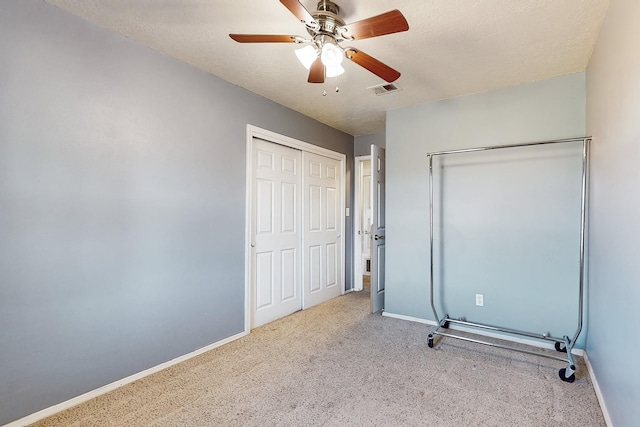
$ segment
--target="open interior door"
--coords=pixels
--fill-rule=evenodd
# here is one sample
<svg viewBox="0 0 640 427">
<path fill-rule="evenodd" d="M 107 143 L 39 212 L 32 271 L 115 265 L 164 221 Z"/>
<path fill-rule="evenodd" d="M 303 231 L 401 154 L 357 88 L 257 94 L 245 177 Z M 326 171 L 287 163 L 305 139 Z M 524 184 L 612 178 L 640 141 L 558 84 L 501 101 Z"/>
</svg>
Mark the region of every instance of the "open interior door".
<svg viewBox="0 0 640 427">
<path fill-rule="evenodd" d="M 376 312 L 384 308 L 385 274 L 385 161 L 385 150 L 372 144 L 371 149 L 372 215 L 372 231 L 371 235 L 372 239 L 371 250 L 371 311 Z"/>
</svg>

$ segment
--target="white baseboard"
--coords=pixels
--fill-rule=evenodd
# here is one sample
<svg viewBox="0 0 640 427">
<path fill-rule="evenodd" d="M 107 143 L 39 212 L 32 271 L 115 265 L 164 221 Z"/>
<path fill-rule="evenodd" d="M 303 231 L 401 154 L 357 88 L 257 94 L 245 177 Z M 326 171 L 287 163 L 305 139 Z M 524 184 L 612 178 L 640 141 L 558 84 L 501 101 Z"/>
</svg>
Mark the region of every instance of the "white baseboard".
<svg viewBox="0 0 640 427">
<path fill-rule="evenodd" d="M 172 366 L 185 361 L 245 336 L 250 332 L 244 331 L 242 332 L 199 349 L 187 354 L 163 363 L 101 387 L 60 403 L 4 425 L 3 427 L 23 427 L 80 404 L 106 393 L 110 392 L 128 384 Z"/>
<path fill-rule="evenodd" d="M 550 342 L 544 342 L 526 338 L 520 338 L 515 336 L 486 331 L 479 329 L 452 324 L 448 327 L 451 329 L 483 336 L 490 337 L 512 342 L 524 344 L 536 347 L 555 350 L 554 344 Z M 432 320 L 431 320 L 391 313 L 384 311 L 383 316 L 420 323 L 434 326 L 438 323 Z M 583 349 L 574 348 L 571 353 L 575 355 L 582 356 L 585 354 Z"/>
<path fill-rule="evenodd" d="M 608 427 L 613 427 L 613 424 L 602 394 L 600 387 L 588 357 L 586 351 L 583 356 L 587 367 L 588 372 L 596 394 L 605 422 Z"/>
<path fill-rule="evenodd" d="M 437 322 L 431 320 L 398 314 L 391 313 L 383 310 L 382 314 L 383 316 L 388 317 L 419 323 L 435 326 Z"/>
</svg>

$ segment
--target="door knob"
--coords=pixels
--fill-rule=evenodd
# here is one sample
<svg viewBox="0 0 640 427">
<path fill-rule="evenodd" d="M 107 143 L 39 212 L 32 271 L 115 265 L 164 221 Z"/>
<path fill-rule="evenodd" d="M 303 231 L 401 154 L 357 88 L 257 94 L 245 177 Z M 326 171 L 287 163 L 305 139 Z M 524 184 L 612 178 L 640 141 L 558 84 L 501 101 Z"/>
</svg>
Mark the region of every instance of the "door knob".
<svg viewBox="0 0 640 427">
<path fill-rule="evenodd" d="M 377 233 L 374 237 L 375 240 L 380 240 L 384 239 L 384 235 L 377 235 Z"/>
</svg>

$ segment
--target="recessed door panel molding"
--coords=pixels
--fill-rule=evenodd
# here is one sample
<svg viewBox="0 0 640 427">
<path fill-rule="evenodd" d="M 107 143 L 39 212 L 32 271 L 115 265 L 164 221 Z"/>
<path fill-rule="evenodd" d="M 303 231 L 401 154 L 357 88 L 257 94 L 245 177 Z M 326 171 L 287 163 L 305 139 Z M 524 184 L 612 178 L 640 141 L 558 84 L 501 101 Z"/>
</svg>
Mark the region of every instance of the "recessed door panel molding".
<svg viewBox="0 0 640 427">
<path fill-rule="evenodd" d="M 309 177 L 314 178 L 321 178 L 322 163 L 314 161 L 310 161 L 309 164 L 308 168 L 309 172 Z"/>
<path fill-rule="evenodd" d="M 273 271 L 273 252 L 257 253 L 256 256 L 256 285 L 257 289 L 256 298 L 256 310 L 260 310 L 269 307 L 273 305 L 273 286 L 274 282 Z"/>
<path fill-rule="evenodd" d="M 256 210 L 257 208 L 256 219 L 256 234 L 272 234 L 273 232 L 273 185 L 273 181 L 262 179 L 256 180 L 257 191 Z"/>
<path fill-rule="evenodd" d="M 318 185 L 308 185 L 308 202 L 309 200 L 308 216 L 309 232 L 321 232 L 322 230 L 321 224 L 322 220 L 322 187 Z"/>
<path fill-rule="evenodd" d="M 337 168 L 333 166 L 327 166 L 326 171 L 326 175 L 327 179 L 336 179 L 337 175 Z"/>
<path fill-rule="evenodd" d="M 309 276 L 308 287 L 310 294 L 321 291 L 322 287 L 322 267 L 321 269 L 322 262 L 321 245 L 317 245 L 309 247 L 308 266 L 308 272 Z"/>
<path fill-rule="evenodd" d="M 297 277 L 296 270 L 297 272 L 299 262 L 296 255 L 298 253 L 296 248 L 281 250 L 281 270 L 282 274 L 281 287 L 281 302 L 286 302 L 296 297 L 300 293 L 296 287 L 298 284 L 295 279 Z"/>
<path fill-rule="evenodd" d="M 377 182 L 377 198 L 376 209 L 378 214 L 376 221 L 378 229 L 383 230 L 385 229 L 386 220 L 385 209 L 385 182 Z"/>
<path fill-rule="evenodd" d="M 337 256 L 337 248 L 335 244 L 326 244 L 326 260 L 325 264 L 326 268 L 325 272 L 326 284 L 327 288 L 338 285 L 337 279 L 338 277 L 338 272 L 337 267 L 338 263 Z"/>
<path fill-rule="evenodd" d="M 285 156 L 283 156 L 281 162 L 281 171 L 286 174 L 290 174 L 295 175 L 297 172 L 297 167 L 298 159 L 296 158 L 292 158 Z"/>
<path fill-rule="evenodd" d="M 258 168 L 262 169 L 273 170 L 274 168 L 274 155 L 273 153 L 261 150 L 257 150 L 257 155 L 256 164 Z"/>
<path fill-rule="evenodd" d="M 338 195 L 338 189 L 331 187 L 326 187 L 326 212 L 325 216 L 326 222 L 325 229 L 328 231 L 336 231 L 338 226 L 339 221 L 338 202 L 339 204 Z"/>
<path fill-rule="evenodd" d="M 297 203 L 298 203 L 297 196 L 298 187 L 295 183 L 285 182 L 281 182 L 281 196 L 282 194 L 281 203 L 281 229 L 282 233 L 297 233 L 296 225 L 298 212 Z"/>
<path fill-rule="evenodd" d="M 376 270 L 378 277 L 384 276 L 385 254 L 385 244 L 380 244 L 382 245 L 377 245 L 376 249 L 377 251 L 376 258 L 378 261 L 376 265 L 377 270 Z M 382 293 L 385 289 L 385 280 L 376 280 L 376 288 L 377 293 Z"/>
</svg>

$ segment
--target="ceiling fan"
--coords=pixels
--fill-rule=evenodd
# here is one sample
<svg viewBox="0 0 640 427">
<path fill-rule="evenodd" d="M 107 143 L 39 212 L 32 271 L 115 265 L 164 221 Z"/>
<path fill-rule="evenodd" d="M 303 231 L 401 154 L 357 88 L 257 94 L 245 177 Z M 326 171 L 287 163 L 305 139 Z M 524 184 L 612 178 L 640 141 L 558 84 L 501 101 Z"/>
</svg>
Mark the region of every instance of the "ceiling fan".
<svg viewBox="0 0 640 427">
<path fill-rule="evenodd" d="M 279 0 L 283 5 L 304 24 L 311 38 L 307 39 L 301 36 L 293 35 L 239 34 L 229 34 L 232 39 L 240 43 L 287 43 L 308 44 L 304 47 L 295 51 L 299 60 L 309 71 L 308 83 L 323 83 L 326 77 L 334 77 L 343 73 L 344 69 L 341 65 L 343 58 L 347 58 L 388 82 L 392 82 L 398 79 L 401 73 L 358 49 L 351 47 L 342 48 L 340 42 L 365 39 L 400 32 L 407 31 L 409 27 L 405 18 L 399 10 L 394 10 L 346 25 L 344 20 L 339 17 L 339 6 L 329 0 L 320 0 L 317 5 L 317 11 L 311 13 L 297 0 Z"/>
</svg>

